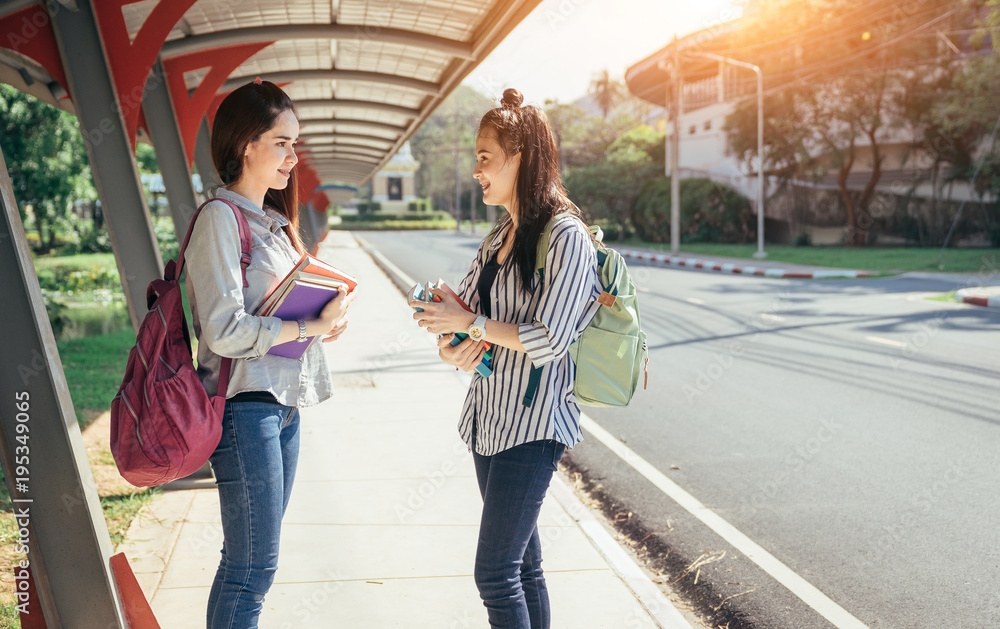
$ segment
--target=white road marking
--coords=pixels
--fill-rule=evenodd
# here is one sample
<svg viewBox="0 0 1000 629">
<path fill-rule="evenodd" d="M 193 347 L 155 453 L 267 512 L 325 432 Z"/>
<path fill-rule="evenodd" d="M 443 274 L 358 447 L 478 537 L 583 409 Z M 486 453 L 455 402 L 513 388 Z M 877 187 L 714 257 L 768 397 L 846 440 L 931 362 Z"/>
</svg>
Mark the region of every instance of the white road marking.
<svg viewBox="0 0 1000 629">
<path fill-rule="evenodd" d="M 696 298 L 694 298 L 688 297 L 690 298 L 686 298 L 686 301 L 693 304 L 698 305 L 704 305 L 705 303 L 704 301 Z"/>
<path fill-rule="evenodd" d="M 904 348 L 908 347 L 908 343 L 872 336 L 866 336 L 865 339 L 872 342 L 898 348 Z"/>
<path fill-rule="evenodd" d="M 793 571 L 776 558 L 671 480 L 656 468 L 605 430 L 587 415 L 581 415 L 581 426 L 663 492 L 755 563 L 808 605 L 839 629 L 868 629 L 863 623 Z"/>
</svg>

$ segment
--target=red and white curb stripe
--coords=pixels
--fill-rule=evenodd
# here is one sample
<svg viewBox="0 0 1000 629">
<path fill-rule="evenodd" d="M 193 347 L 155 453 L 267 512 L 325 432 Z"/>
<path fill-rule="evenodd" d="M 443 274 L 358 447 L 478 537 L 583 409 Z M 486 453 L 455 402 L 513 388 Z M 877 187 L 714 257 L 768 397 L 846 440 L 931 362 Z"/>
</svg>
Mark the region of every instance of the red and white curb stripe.
<svg viewBox="0 0 1000 629">
<path fill-rule="evenodd" d="M 672 266 L 721 272 L 725 273 L 777 278 L 802 279 L 845 278 L 859 278 L 873 276 L 873 272 L 850 270 L 824 270 L 807 272 L 749 266 L 741 266 L 731 263 L 720 263 L 710 260 L 673 256 L 666 254 L 626 250 L 620 250 L 621 255 L 627 259 L 633 259 Z"/>
<path fill-rule="evenodd" d="M 956 301 L 972 305 L 991 308 L 1000 308 L 1000 295 L 985 295 L 980 291 L 973 289 L 963 289 L 956 292 Z"/>
</svg>

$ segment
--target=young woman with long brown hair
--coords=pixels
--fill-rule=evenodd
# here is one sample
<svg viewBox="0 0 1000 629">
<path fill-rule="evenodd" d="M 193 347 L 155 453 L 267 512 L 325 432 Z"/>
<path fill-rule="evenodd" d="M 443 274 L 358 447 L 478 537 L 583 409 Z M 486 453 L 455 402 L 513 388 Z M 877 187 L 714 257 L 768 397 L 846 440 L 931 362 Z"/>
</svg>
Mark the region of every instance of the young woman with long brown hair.
<svg viewBox="0 0 1000 629">
<path fill-rule="evenodd" d="M 292 101 L 277 85 L 258 79 L 233 91 L 222 102 L 215 117 L 211 141 L 213 161 L 224 185 L 214 191 L 216 200 L 208 203 L 195 223 L 186 254 L 188 272 L 186 282 L 198 344 L 198 372 L 210 396 L 217 394 L 222 357 L 233 358 L 220 443 L 210 460 L 218 484 L 224 539 L 220 564 L 211 589 L 207 613 L 208 629 L 256 629 L 263 599 L 273 581 L 277 565 L 281 520 L 290 495 L 297 463 L 299 440 L 299 408 L 320 403 L 332 395 L 332 382 L 323 345 L 314 343 L 298 361 L 266 353 L 274 345 L 326 334 L 325 342 L 337 339 L 347 327 L 346 313 L 355 296 L 342 293 L 327 305 L 316 320 L 289 321 L 252 315 L 267 295 L 300 259 L 305 250 L 298 234 L 298 220 L 295 143 L 300 130 Z M 222 200 L 235 204 L 249 222 L 252 238 L 251 260 L 246 270 L 247 287 L 243 285 L 238 224 L 232 210 Z"/>
<path fill-rule="evenodd" d="M 477 164 L 473 175 L 481 184 L 486 204 L 505 206 L 507 214 L 484 241 L 457 293 L 474 310 L 470 314 L 449 294 L 437 291 L 441 304 L 410 303 L 424 310 L 413 315 L 421 326 L 438 335 L 441 359 L 473 374 L 458 430 L 472 450 L 478 480 L 484 502 L 474 575 L 493 629 L 547 629 L 550 625 L 549 601 L 542 569 L 537 520 L 544 495 L 564 450 L 581 441 L 580 410 L 573 393 L 574 366 L 567 349 L 596 314 L 600 292 L 595 251 L 590 236 L 561 184 L 555 139 L 543 110 L 522 104 L 523 98 L 517 90 L 507 89 L 500 106 L 488 111 L 481 120 L 476 142 Z M 534 270 L 540 237 L 554 216 L 541 282 Z M 473 371 L 484 355 L 483 340 L 493 344 L 492 375 L 484 377 Z M 534 399 L 525 399 L 533 366 L 542 368 Z M 456 332 L 468 333 L 470 337 L 453 348 L 450 344 Z"/>
</svg>

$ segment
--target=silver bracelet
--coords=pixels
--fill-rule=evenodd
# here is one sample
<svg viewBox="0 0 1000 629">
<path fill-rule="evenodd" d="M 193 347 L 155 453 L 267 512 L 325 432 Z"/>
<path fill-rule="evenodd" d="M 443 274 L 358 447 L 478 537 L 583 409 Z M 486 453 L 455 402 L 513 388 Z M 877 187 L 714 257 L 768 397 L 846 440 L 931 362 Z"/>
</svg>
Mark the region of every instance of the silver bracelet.
<svg viewBox="0 0 1000 629">
<path fill-rule="evenodd" d="M 304 342 L 307 340 L 306 331 L 306 326 L 304 320 L 299 320 L 297 321 L 299 329 L 299 335 L 297 341 L 300 342 Z"/>
</svg>

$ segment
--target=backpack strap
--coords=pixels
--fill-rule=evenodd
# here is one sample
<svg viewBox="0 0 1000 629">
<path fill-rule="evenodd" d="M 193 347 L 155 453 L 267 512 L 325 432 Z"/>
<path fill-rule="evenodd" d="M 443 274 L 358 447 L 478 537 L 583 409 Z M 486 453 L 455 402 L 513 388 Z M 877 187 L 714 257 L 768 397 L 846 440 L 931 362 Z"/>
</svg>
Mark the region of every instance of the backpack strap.
<svg viewBox="0 0 1000 629">
<path fill-rule="evenodd" d="M 174 267 L 171 270 L 168 262 L 168 271 L 172 270 L 172 277 L 167 279 L 179 279 L 184 267 L 186 250 L 197 218 L 209 202 L 217 200 L 223 202 L 231 208 L 236 218 L 241 245 L 241 269 L 244 288 L 249 286 L 246 275 L 246 270 L 250 263 L 251 259 L 252 242 L 250 226 L 242 212 L 233 202 L 218 198 L 205 201 L 196 211 L 190 222 L 187 232 Z"/>
<path fill-rule="evenodd" d="M 539 278 L 539 300 L 544 284 L 544 269 L 552 231 L 558 220 L 562 217 L 569 214 L 568 212 L 560 212 L 553 215 L 544 228 L 539 238 L 536 257 L 536 272 Z M 542 367 L 537 367 L 533 365 L 530 370 L 528 383 L 524 398 L 522 400 L 522 405 L 530 408 L 540 383 Z M 588 231 L 591 229 L 582 220 L 577 217 Z M 536 304 L 536 315 L 538 306 Z"/>
<path fill-rule="evenodd" d="M 220 200 L 231 208 L 236 218 L 241 244 L 241 270 L 244 288 L 249 286 L 246 274 L 246 270 L 251 260 L 252 243 L 250 226 L 242 211 L 233 203 L 224 199 L 211 199 L 204 202 L 196 211 L 190 223 L 176 262 L 172 260 L 168 263 L 165 273 L 165 279 L 179 279 L 183 270 L 185 253 L 197 218 L 210 201 Z M 226 398 L 231 371 L 232 359 L 227 357 L 223 357 L 221 363 L 216 397 L 222 400 L 221 405 Z M 188 340 L 188 348 L 190 344 L 186 323 L 184 329 L 185 336 Z"/>
</svg>

